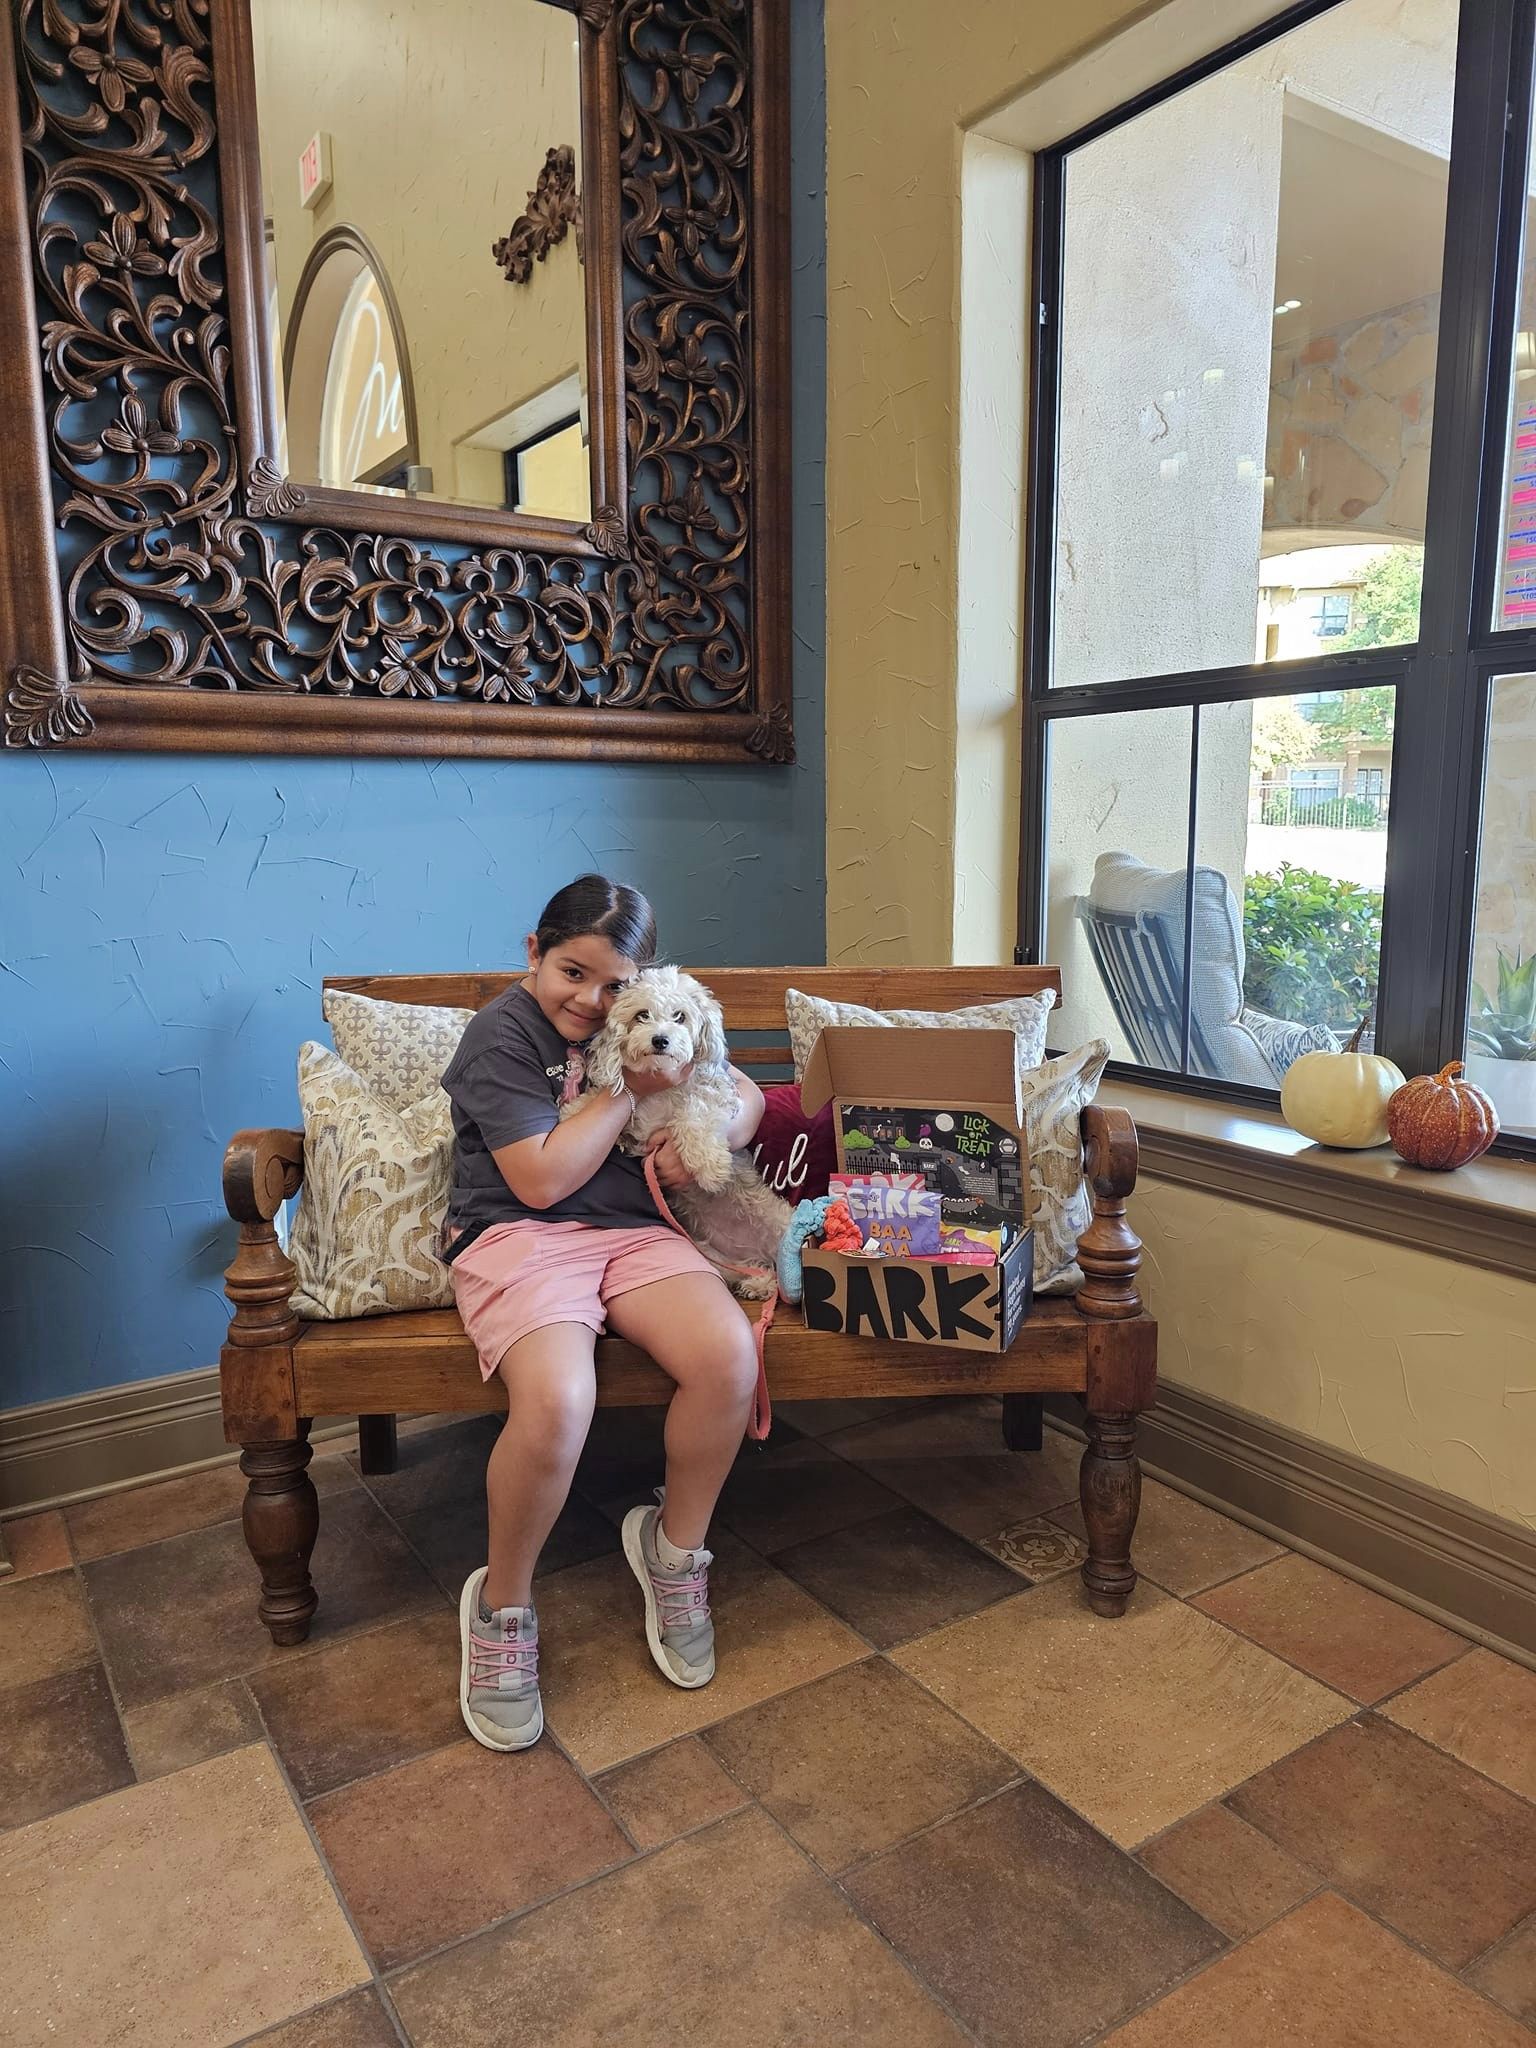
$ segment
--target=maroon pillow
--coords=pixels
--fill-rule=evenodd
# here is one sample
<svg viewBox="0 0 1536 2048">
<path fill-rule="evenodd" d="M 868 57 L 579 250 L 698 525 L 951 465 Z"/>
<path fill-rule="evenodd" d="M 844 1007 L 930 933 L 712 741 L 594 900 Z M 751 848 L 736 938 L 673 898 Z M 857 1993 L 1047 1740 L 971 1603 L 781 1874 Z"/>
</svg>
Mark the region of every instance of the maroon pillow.
<svg viewBox="0 0 1536 2048">
<path fill-rule="evenodd" d="M 811 1117 L 802 1110 L 799 1089 L 791 1084 L 766 1088 L 764 1113 L 751 1154 L 765 1183 L 790 1204 L 829 1193 L 829 1176 L 837 1169 L 831 1103 Z"/>
</svg>

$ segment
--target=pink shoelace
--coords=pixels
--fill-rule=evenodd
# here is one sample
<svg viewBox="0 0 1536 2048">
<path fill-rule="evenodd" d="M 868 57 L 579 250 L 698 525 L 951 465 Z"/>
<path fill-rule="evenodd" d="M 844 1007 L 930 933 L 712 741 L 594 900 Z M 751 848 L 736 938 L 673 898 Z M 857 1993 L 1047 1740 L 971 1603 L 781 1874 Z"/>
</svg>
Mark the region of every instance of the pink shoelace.
<svg viewBox="0 0 1536 2048">
<path fill-rule="evenodd" d="M 524 1641 L 519 1622 L 517 1635 L 512 1641 L 480 1635 L 472 1624 L 470 1634 L 470 1684 L 472 1688 L 489 1688 L 500 1690 L 502 1678 L 537 1682 L 538 1646 L 537 1634 Z"/>
<path fill-rule="evenodd" d="M 673 1628 L 690 1627 L 708 1618 L 707 1563 L 698 1563 L 692 1572 L 684 1574 L 666 1574 L 647 1565 L 648 1573 L 657 1600 L 659 1624 L 663 1633 Z"/>
</svg>

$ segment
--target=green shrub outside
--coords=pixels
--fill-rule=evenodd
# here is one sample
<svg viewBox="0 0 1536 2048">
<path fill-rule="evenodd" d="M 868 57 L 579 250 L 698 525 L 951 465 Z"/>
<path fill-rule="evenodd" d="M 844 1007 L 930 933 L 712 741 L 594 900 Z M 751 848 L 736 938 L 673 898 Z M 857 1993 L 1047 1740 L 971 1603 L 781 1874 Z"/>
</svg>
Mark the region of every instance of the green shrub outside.
<svg viewBox="0 0 1536 2048">
<path fill-rule="evenodd" d="M 1379 962 L 1382 907 L 1382 892 L 1283 862 L 1278 873 L 1247 876 L 1244 890 L 1245 1000 L 1249 1007 L 1275 1017 L 1351 1031 L 1374 1006 Z"/>
</svg>

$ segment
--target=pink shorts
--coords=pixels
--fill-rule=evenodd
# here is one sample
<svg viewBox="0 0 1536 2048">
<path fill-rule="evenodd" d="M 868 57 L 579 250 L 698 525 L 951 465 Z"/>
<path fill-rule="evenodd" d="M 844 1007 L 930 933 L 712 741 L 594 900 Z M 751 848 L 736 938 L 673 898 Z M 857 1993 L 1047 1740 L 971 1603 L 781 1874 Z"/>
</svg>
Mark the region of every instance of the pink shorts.
<svg viewBox="0 0 1536 2048">
<path fill-rule="evenodd" d="M 716 1270 L 692 1242 L 665 1226 L 609 1230 L 575 1222 L 548 1223 L 529 1219 L 494 1226 L 482 1233 L 450 1266 L 457 1307 L 466 1330 L 477 1351 L 483 1380 L 491 1379 L 509 1347 L 539 1329 L 566 1323 L 580 1324 L 599 1334 L 605 1329 L 607 1304 L 622 1295 L 666 1279 Z"/>
</svg>

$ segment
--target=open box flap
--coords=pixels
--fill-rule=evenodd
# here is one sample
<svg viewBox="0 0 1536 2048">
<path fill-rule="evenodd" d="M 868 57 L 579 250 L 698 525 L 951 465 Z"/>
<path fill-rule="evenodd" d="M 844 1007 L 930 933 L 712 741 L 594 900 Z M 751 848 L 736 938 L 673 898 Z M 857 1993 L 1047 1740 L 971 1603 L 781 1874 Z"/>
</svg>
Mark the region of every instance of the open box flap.
<svg viewBox="0 0 1536 2048">
<path fill-rule="evenodd" d="M 902 1105 L 992 1107 L 1021 1131 L 1023 1118 L 1014 1033 L 1004 1029 L 955 1029 L 918 1027 L 828 1026 L 818 1038 L 801 1082 L 802 1109 L 811 1116 L 836 1097 L 891 1107 Z"/>
</svg>

